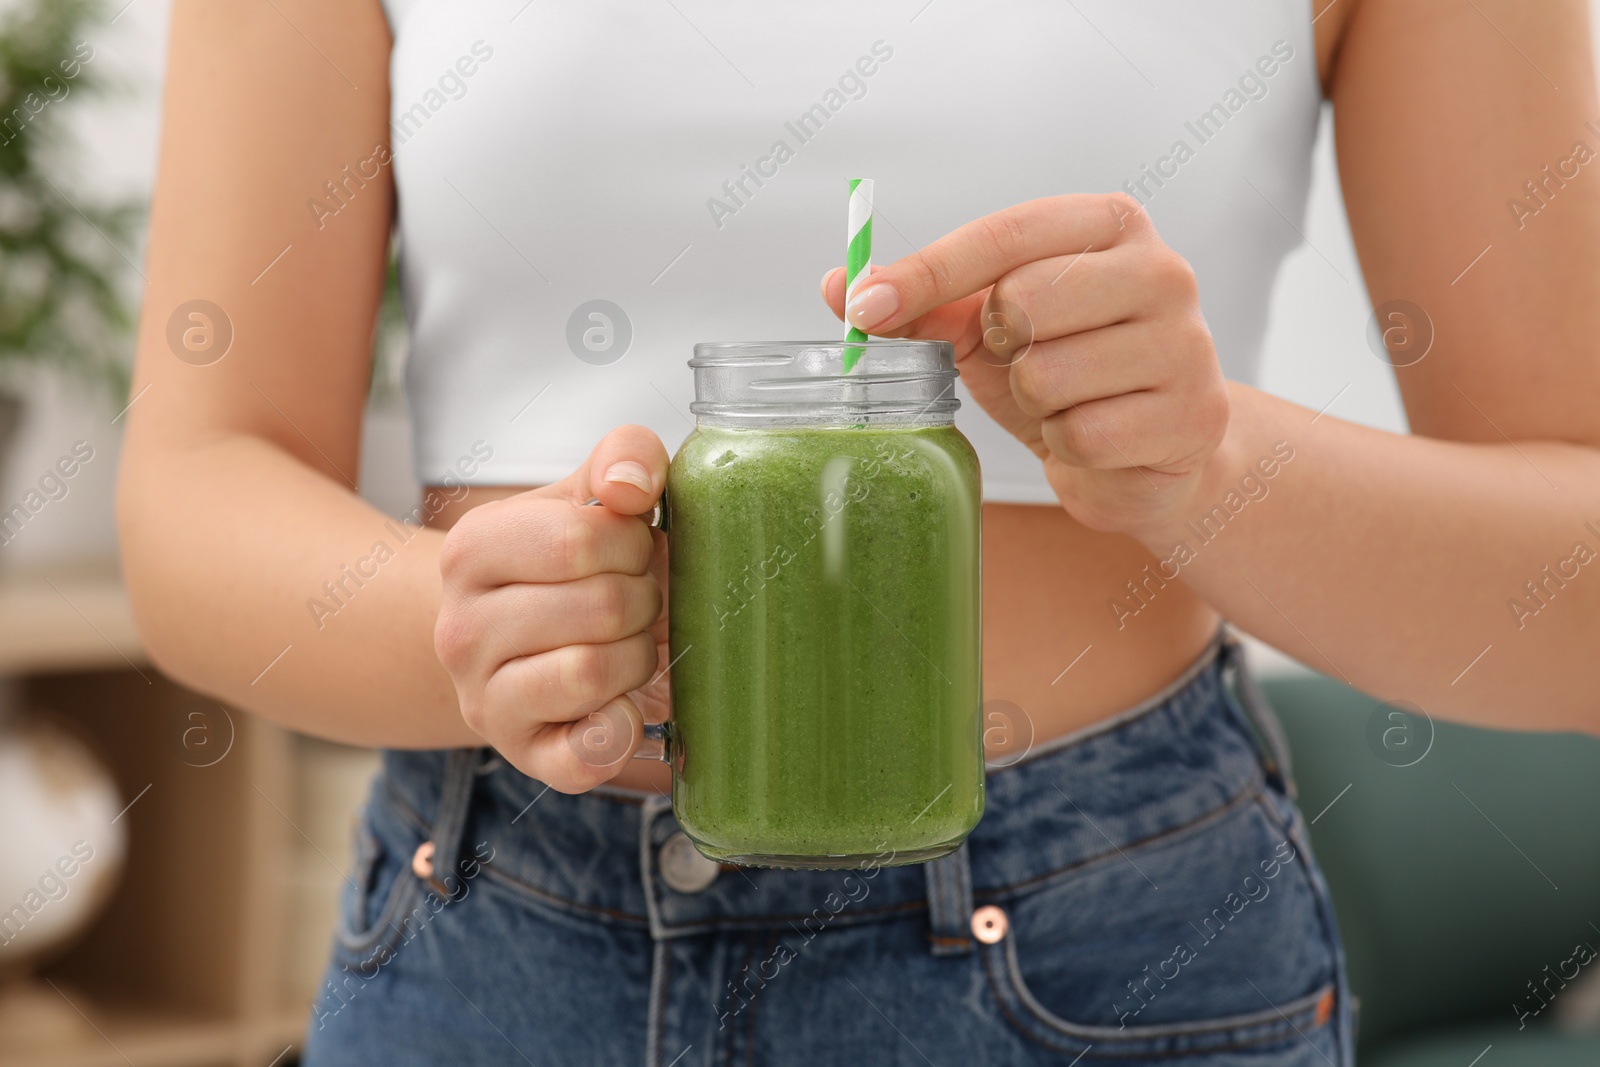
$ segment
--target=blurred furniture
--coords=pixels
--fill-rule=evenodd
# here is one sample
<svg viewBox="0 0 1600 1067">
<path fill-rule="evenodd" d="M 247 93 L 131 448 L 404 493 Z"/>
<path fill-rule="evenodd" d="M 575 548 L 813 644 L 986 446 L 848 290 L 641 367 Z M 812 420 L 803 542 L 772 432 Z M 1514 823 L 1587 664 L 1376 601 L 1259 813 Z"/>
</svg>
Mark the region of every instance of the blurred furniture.
<svg viewBox="0 0 1600 1067">
<path fill-rule="evenodd" d="M 9 1049 L 53 1047 L 84 1031 L 88 1024 L 63 997 L 35 975 L 39 968 L 78 942 L 119 886 L 128 837 L 120 821 L 124 806 L 114 778 L 91 742 L 69 723 L 51 714 L 30 712 L 15 703 L 13 688 L 0 690 L 0 813 L 0 895 L 0 915 L 0 1044 Z"/>
<path fill-rule="evenodd" d="M 1409 720 L 1408 755 L 1384 750 L 1379 739 L 1393 721 L 1378 700 L 1321 677 L 1300 673 L 1267 678 L 1263 684 L 1285 727 L 1293 751 L 1301 807 L 1311 825 L 1312 845 L 1326 872 L 1347 949 L 1352 990 L 1361 1000 L 1360 1045 L 1362 1067 L 1561 1067 L 1600 1064 L 1600 1032 L 1567 1033 L 1552 1023 L 1596 993 L 1600 959 L 1580 967 L 1568 962 L 1580 942 L 1600 949 L 1600 739 L 1567 735 L 1505 733 L 1437 722 L 1424 756 L 1426 720 Z M 1537 1000 L 1529 985 L 1552 991 Z M 1553 975 L 1580 971 L 1571 983 Z M 1519 1012 L 1530 1012 L 1522 1029 Z"/>
<path fill-rule="evenodd" d="M 262 1067 L 292 1063 L 305 1028 L 332 922 L 336 889 L 347 861 L 349 817 L 372 766 L 371 754 L 299 739 L 262 720 L 223 707 L 163 679 L 141 655 L 125 595 L 109 564 L 72 573 L 0 575 L 0 669 L 24 706 L 44 708 L 83 728 L 117 778 L 129 840 L 126 868 L 113 901 L 78 944 L 40 972 L 87 1022 L 80 1038 L 43 1051 L 9 1049 L 0 1033 L 0 1067 L 120 1067 L 130 1062 L 164 1067 Z"/>
</svg>

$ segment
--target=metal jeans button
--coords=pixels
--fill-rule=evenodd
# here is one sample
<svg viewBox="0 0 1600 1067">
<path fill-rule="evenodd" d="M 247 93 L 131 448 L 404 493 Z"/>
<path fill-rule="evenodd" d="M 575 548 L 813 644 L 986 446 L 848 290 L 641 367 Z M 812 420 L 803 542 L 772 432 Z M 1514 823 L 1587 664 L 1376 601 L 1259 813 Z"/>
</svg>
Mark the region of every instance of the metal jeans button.
<svg viewBox="0 0 1600 1067">
<path fill-rule="evenodd" d="M 672 889 L 680 893 L 691 894 L 702 892 L 716 880 L 720 872 L 720 865 L 700 853 L 686 834 L 680 831 L 673 834 L 661 847 L 659 854 L 659 867 L 662 880 Z"/>
</svg>

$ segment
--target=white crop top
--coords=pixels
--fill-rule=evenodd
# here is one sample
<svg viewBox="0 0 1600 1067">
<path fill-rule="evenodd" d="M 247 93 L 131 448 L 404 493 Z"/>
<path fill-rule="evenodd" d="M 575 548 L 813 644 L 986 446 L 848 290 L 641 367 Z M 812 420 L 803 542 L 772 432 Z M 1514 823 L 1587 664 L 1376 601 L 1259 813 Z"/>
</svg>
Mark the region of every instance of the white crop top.
<svg viewBox="0 0 1600 1067">
<path fill-rule="evenodd" d="M 746 4 L 708 0 L 385 0 L 395 39 L 391 68 L 393 167 L 398 193 L 402 289 L 411 338 L 406 375 L 418 479 L 436 485 L 489 447 L 494 457 L 465 480 L 482 484 L 548 483 L 569 474 L 609 429 L 628 422 L 652 427 L 673 451 L 692 426 L 689 359 L 695 341 L 832 339 L 844 330 L 818 297 L 819 276 L 844 260 L 847 178 L 876 179 L 875 262 L 887 263 L 982 215 L 1022 201 L 1068 192 L 1128 190 L 1145 203 L 1164 240 L 1190 261 L 1225 373 L 1246 382 L 1255 376 L 1272 287 L 1283 256 L 1299 243 L 1320 101 L 1309 0 L 909 0 Z M 1054 503 L 1039 462 L 964 394 L 957 421 L 981 456 L 986 500 Z"/>
</svg>

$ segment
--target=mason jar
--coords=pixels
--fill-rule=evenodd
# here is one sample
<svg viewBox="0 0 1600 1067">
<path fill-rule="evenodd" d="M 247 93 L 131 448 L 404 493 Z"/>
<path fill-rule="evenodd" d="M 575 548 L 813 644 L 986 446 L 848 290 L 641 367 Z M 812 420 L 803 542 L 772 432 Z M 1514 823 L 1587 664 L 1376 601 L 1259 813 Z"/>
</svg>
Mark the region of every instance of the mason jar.
<svg viewBox="0 0 1600 1067">
<path fill-rule="evenodd" d="M 696 426 L 672 460 L 668 481 L 672 722 L 666 732 L 676 818 L 703 854 L 719 861 L 771 867 L 850 868 L 921 862 L 955 851 L 980 818 L 985 803 L 981 713 L 980 472 L 974 449 L 953 423 L 955 370 L 951 345 L 944 342 L 873 340 L 860 343 L 713 343 L 694 348 Z M 846 349 L 860 361 L 846 374 Z"/>
</svg>

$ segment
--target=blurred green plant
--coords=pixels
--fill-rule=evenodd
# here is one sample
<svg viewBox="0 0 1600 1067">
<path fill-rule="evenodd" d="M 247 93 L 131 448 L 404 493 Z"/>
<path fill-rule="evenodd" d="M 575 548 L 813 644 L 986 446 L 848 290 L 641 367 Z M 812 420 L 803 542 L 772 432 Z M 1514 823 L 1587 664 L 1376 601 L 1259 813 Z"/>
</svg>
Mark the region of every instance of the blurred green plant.
<svg viewBox="0 0 1600 1067">
<path fill-rule="evenodd" d="M 105 18 L 102 0 L 19 0 L 0 20 L 0 376 L 14 380 L 16 369 L 25 364 L 50 365 L 106 390 L 119 401 L 127 392 L 129 376 L 126 354 L 134 315 L 122 288 L 129 266 L 121 249 L 130 247 L 142 209 L 136 204 L 97 204 L 71 191 L 73 153 L 61 108 L 72 95 L 101 93 L 108 87 L 83 32 Z"/>
<path fill-rule="evenodd" d="M 385 288 L 374 329 L 373 357 L 370 370 L 369 399 L 379 403 L 396 403 L 403 397 L 405 360 L 408 335 L 399 282 L 398 252 L 391 241 L 386 274 Z"/>
</svg>

